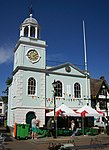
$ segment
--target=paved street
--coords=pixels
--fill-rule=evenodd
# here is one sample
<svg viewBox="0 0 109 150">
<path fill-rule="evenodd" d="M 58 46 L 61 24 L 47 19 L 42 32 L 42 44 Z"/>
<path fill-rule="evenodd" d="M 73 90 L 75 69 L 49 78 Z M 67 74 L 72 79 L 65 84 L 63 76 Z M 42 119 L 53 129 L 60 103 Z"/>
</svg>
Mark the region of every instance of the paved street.
<svg viewBox="0 0 109 150">
<path fill-rule="evenodd" d="M 56 139 L 50 138 L 52 137 L 44 138 L 37 139 L 31 140 L 33 139 L 23 140 L 17 140 L 13 138 L 10 138 L 10 140 L 7 140 L 4 145 L 6 150 L 24 150 L 24 149 L 28 150 L 32 149 L 30 150 L 46 150 L 50 149 L 53 150 L 51 149 L 55 150 L 53 149 L 53 145 L 55 148 L 57 144 L 57 146 L 60 144 L 71 143 L 75 145 L 77 149 L 98 149 L 96 150 L 100 149 L 109 150 L 109 137 L 106 135 L 99 135 L 97 136 L 78 136 L 73 138 L 73 139 L 67 136 L 68 137 L 59 137 Z"/>
<path fill-rule="evenodd" d="M 49 150 L 56 150 L 56 147 L 58 147 L 58 145 L 68 143 L 66 144 L 70 143 L 74 145 L 76 149 L 83 149 L 89 150 L 89 149 L 93 150 L 97 150 L 101 149 L 105 150 L 109 150 L 109 136 L 105 134 L 101 134 L 96 136 L 77 136 L 73 138 L 72 138 L 69 136 L 61 136 L 56 138 L 58 139 L 54 139 L 51 137 L 46 137 L 37 139 L 17 140 L 14 138 L 10 136 L 10 134 L 2 130 L 0 131 L 3 132 L 4 132 L 5 138 L 6 136 L 4 144 L 5 150 Z M 55 147 L 54 149 L 52 148 Z"/>
</svg>

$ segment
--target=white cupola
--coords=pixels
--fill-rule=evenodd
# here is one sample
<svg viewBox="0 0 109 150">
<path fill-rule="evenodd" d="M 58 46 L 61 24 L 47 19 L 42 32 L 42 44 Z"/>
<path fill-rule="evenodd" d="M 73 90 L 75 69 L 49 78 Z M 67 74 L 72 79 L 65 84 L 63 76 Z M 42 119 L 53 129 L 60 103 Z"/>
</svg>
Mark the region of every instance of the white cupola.
<svg viewBox="0 0 109 150">
<path fill-rule="evenodd" d="M 30 14 L 30 17 L 25 19 L 23 23 L 21 24 L 20 29 L 20 38 L 21 36 L 28 37 L 32 37 L 38 39 L 39 39 L 39 25 L 36 19 L 34 18 L 32 18 L 32 14 Z"/>
</svg>

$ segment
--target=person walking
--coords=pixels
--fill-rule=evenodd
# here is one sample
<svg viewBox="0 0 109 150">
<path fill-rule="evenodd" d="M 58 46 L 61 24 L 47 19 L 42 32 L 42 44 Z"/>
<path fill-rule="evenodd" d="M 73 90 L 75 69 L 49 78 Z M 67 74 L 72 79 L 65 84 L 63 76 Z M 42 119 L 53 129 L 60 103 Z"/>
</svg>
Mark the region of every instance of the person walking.
<svg viewBox="0 0 109 150">
<path fill-rule="evenodd" d="M 76 128 L 74 120 L 72 120 L 71 123 L 71 127 L 72 133 L 71 137 L 75 136 L 76 130 Z"/>
<path fill-rule="evenodd" d="M 37 123 L 36 116 L 31 120 L 32 132 L 32 139 L 36 138 L 37 126 L 36 128 Z"/>
<path fill-rule="evenodd" d="M 50 118 L 47 123 L 48 135 L 52 137 L 53 137 L 54 124 L 54 120 L 53 122 L 52 118 Z"/>
</svg>

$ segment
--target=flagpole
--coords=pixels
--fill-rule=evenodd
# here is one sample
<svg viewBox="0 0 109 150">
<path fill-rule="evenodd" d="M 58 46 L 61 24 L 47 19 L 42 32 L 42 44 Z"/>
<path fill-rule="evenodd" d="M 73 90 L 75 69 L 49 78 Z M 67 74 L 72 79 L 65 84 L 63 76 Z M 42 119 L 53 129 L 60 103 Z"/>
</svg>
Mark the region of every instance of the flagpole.
<svg viewBox="0 0 109 150">
<path fill-rule="evenodd" d="M 87 63 L 87 59 L 86 46 L 86 39 L 85 26 L 84 19 L 83 22 L 83 31 L 84 45 L 84 63 L 85 67 L 86 79 L 86 96 L 87 104 L 89 104 L 88 95 L 88 72 Z"/>
<path fill-rule="evenodd" d="M 87 60 L 86 47 L 86 39 L 85 28 L 85 24 L 83 19 L 83 31 L 84 43 L 84 57 L 85 61 L 84 59 L 85 63 L 85 71 L 87 71 Z"/>
</svg>

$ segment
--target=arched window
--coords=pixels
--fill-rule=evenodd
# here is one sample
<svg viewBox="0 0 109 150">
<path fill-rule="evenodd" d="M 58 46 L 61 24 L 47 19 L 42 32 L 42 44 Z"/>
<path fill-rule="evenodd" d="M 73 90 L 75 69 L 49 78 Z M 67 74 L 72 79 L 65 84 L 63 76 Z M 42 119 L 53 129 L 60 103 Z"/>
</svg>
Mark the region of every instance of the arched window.
<svg viewBox="0 0 109 150">
<path fill-rule="evenodd" d="M 28 95 L 35 95 L 36 93 L 36 80 L 35 79 L 31 77 L 31 78 L 28 79 Z"/>
<path fill-rule="evenodd" d="M 81 98 L 81 88 L 79 83 L 75 83 L 74 86 L 74 98 Z"/>
<path fill-rule="evenodd" d="M 27 25 L 24 29 L 24 36 L 27 37 L 28 37 L 28 29 Z"/>
<path fill-rule="evenodd" d="M 31 25 L 30 31 L 30 35 L 31 37 L 35 37 L 35 27 L 32 27 Z"/>
<path fill-rule="evenodd" d="M 62 97 L 62 82 L 58 81 L 56 81 L 56 87 L 54 87 L 55 92 L 55 96 L 60 97 Z"/>
</svg>

